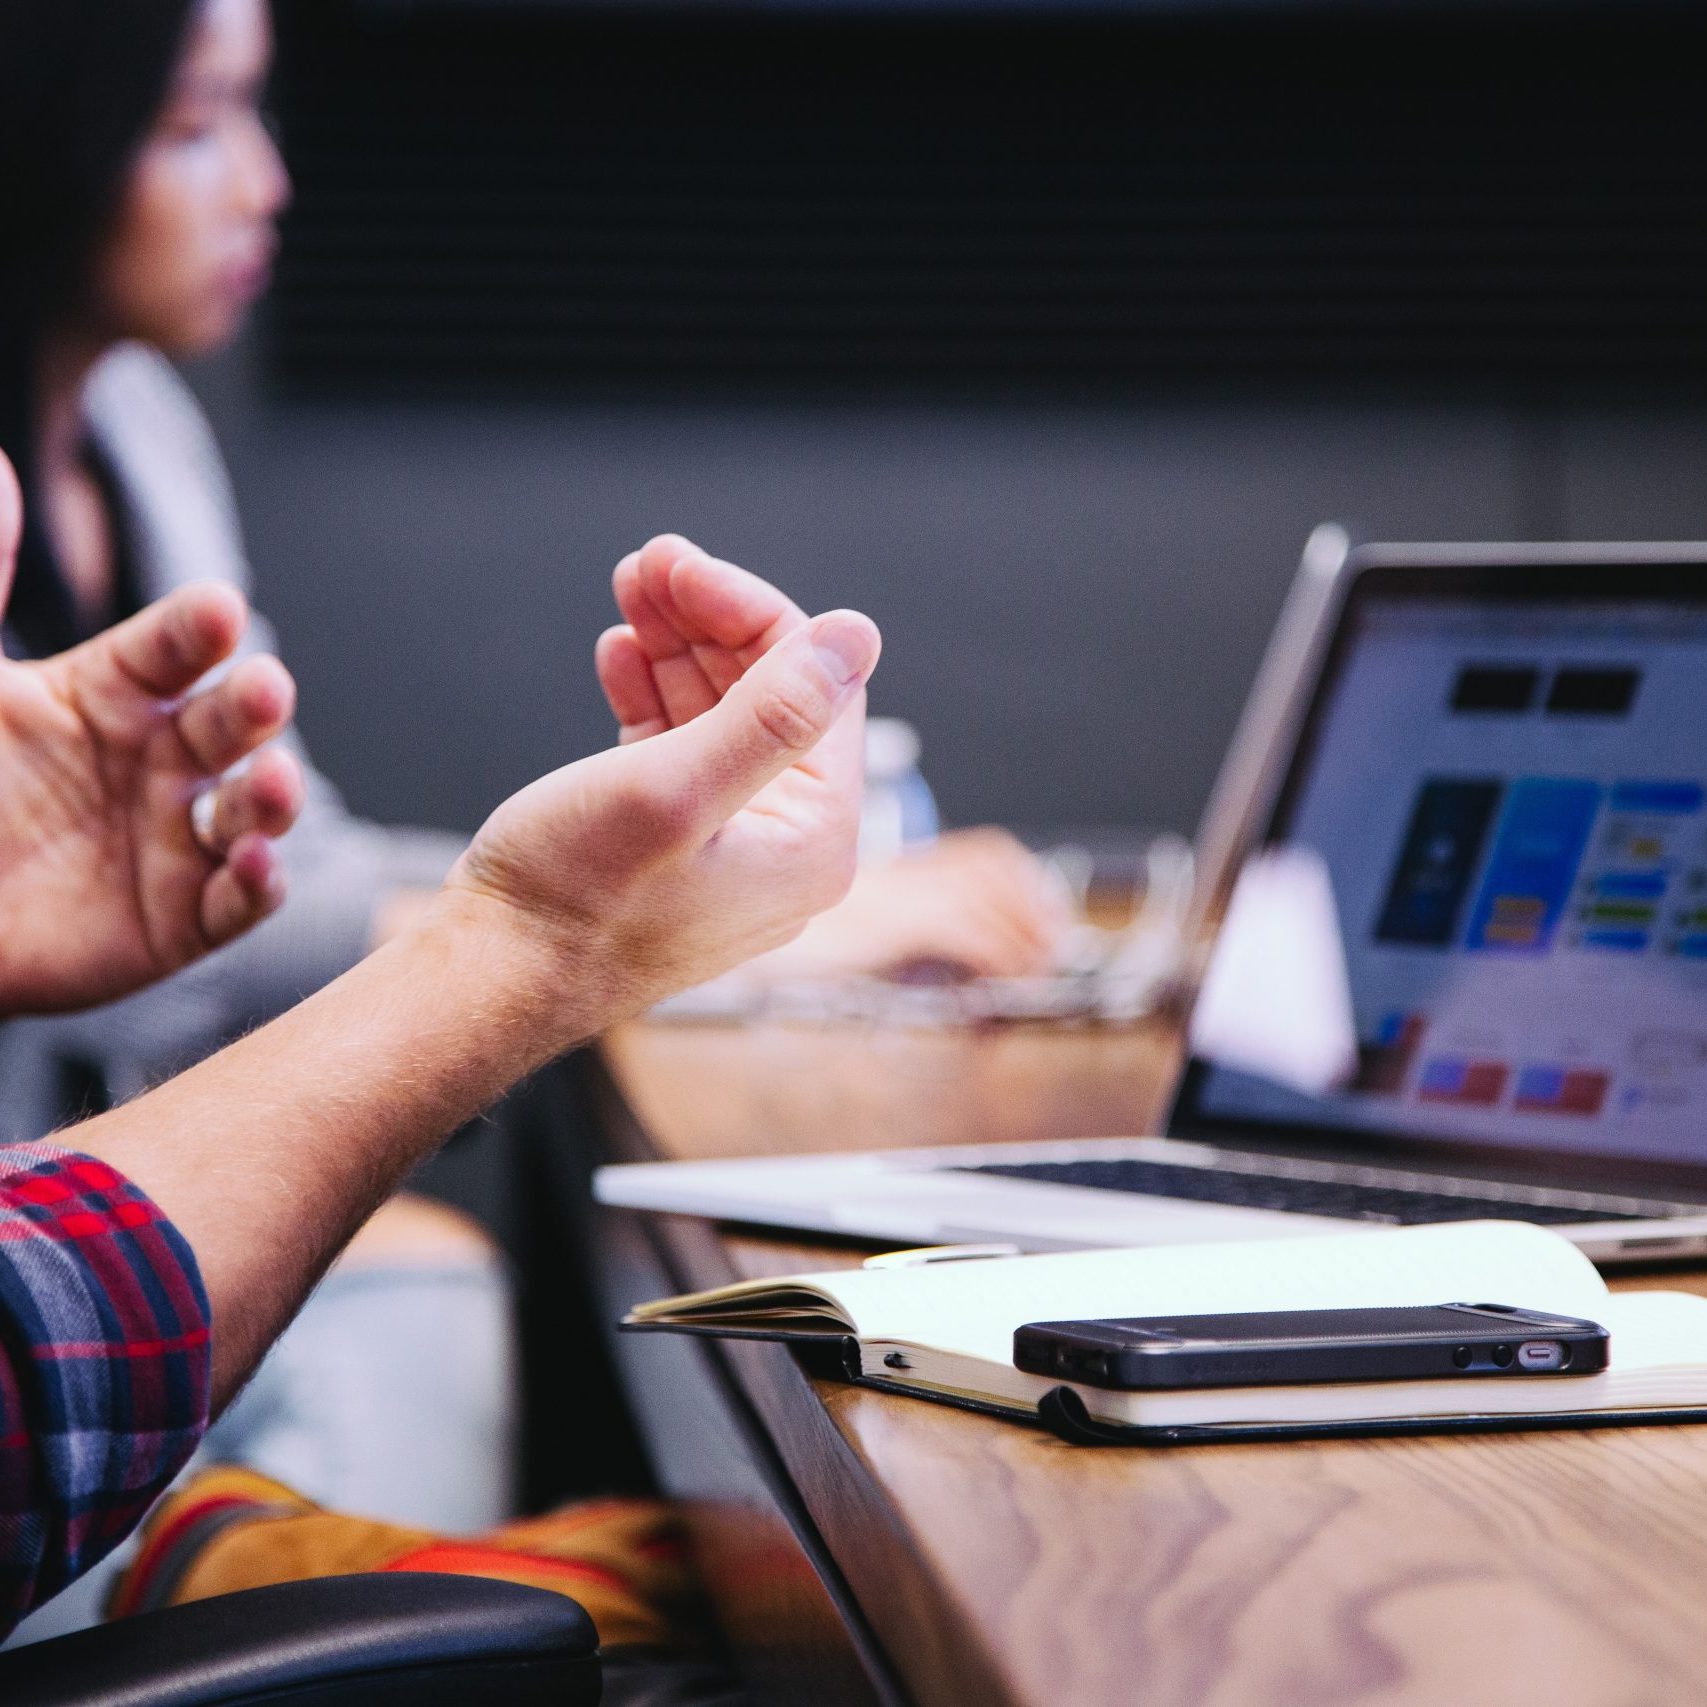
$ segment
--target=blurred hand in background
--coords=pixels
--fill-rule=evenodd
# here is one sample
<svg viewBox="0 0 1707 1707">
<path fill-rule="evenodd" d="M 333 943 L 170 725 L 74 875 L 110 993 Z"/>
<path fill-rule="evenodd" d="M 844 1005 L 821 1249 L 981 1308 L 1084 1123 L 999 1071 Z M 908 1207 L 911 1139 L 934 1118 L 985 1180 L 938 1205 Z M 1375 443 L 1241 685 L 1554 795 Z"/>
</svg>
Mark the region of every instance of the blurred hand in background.
<svg viewBox="0 0 1707 1707">
<path fill-rule="evenodd" d="M 845 900 L 816 919 L 794 943 L 755 962 L 750 972 L 768 979 L 850 976 L 966 978 L 1031 976 L 1050 972 L 1073 921 L 1069 900 L 1048 869 L 1015 838 L 998 828 L 981 828 L 945 834 L 935 842 L 859 872 Z"/>
</svg>

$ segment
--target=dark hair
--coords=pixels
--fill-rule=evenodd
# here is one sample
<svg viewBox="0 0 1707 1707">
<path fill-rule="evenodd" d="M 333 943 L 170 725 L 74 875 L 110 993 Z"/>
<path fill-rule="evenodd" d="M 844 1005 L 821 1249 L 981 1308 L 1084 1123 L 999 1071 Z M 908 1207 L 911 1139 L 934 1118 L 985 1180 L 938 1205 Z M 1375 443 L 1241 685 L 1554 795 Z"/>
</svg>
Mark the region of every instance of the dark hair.
<svg viewBox="0 0 1707 1707">
<path fill-rule="evenodd" d="M 33 649 L 36 635 L 59 642 L 66 599 L 43 525 L 35 452 L 35 397 L 43 340 L 56 319 L 75 307 L 90 285 L 90 270 L 119 204 L 129 168 L 168 91 L 198 0 L 0 0 L 0 445 L 16 465 L 26 500 L 26 525 L 8 623 Z"/>
</svg>

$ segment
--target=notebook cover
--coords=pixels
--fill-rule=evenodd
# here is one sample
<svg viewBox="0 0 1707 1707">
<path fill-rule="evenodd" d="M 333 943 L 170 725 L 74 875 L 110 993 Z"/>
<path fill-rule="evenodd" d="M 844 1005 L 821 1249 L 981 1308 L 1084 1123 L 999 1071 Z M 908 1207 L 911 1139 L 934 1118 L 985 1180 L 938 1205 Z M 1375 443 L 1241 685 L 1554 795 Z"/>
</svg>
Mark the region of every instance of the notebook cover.
<svg viewBox="0 0 1707 1707">
<path fill-rule="evenodd" d="M 858 1372 L 857 1341 L 843 1330 L 761 1327 L 736 1327 L 700 1322 L 653 1321 L 637 1322 L 618 1322 L 618 1331 L 626 1333 L 673 1333 L 720 1339 L 738 1339 L 772 1341 L 806 1347 L 816 1346 L 855 1347 L 854 1374 Z"/>
<path fill-rule="evenodd" d="M 1037 1422 L 1062 1439 L 1080 1445 L 1196 1445 L 1237 1441 L 1250 1442 L 1599 1428 L 1707 1422 L 1707 1409 L 1527 1413 L 1521 1415 L 1495 1414 L 1286 1424 L 1244 1423 L 1165 1427 L 1149 1427 L 1109 1424 L 1090 1417 L 1076 1391 L 1058 1386 L 1040 1400 Z"/>
</svg>

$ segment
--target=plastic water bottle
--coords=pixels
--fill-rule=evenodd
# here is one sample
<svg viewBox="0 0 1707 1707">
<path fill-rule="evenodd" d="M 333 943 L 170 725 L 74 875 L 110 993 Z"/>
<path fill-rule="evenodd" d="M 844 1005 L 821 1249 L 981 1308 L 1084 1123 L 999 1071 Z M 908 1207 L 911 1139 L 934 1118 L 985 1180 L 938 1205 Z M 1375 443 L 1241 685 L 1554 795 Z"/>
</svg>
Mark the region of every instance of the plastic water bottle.
<svg viewBox="0 0 1707 1707">
<path fill-rule="evenodd" d="M 934 841 L 940 827 L 936 801 L 918 766 L 923 745 L 913 725 L 897 718 L 874 717 L 867 720 L 865 748 L 865 784 L 860 827 L 859 856 L 862 863 L 881 863 L 910 847 Z"/>
</svg>

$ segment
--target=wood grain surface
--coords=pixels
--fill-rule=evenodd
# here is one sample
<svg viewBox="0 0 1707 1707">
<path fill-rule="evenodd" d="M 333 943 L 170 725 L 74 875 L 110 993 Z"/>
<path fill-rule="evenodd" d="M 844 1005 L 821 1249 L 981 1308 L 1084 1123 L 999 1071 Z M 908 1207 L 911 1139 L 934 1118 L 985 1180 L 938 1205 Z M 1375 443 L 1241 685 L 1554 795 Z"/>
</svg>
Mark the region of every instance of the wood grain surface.
<svg viewBox="0 0 1707 1707">
<path fill-rule="evenodd" d="M 1010 1423 L 809 1377 L 780 1346 L 731 1346 L 729 1362 L 907 1696 L 920 1703 L 1143 1703 L 1147 1707 L 1319 1707 L 1340 1703 L 1629 1707 L 1707 1701 L 1707 1426 L 1161 1449 L 1080 1449 Z M 654 1155 L 691 1156 L 1142 1131 L 1154 1117 L 1174 1048 L 1166 1033 L 1021 1030 L 955 1035 L 637 1027 L 611 1038 L 605 1060 Z M 653 1226 L 690 1284 L 859 1261 L 859 1254 L 656 1217 Z M 1702 1275 L 1666 1273 L 1617 1282 L 1707 1289 Z"/>
<path fill-rule="evenodd" d="M 1177 1054 L 1176 1035 L 1163 1027 L 1138 1026 L 1119 1029 L 1007 1026 L 963 1031 L 760 1022 L 746 1027 L 638 1025 L 622 1028 L 602 1046 L 624 1096 L 659 1156 L 685 1159 L 1137 1133 L 1155 1128 Z"/>
</svg>

